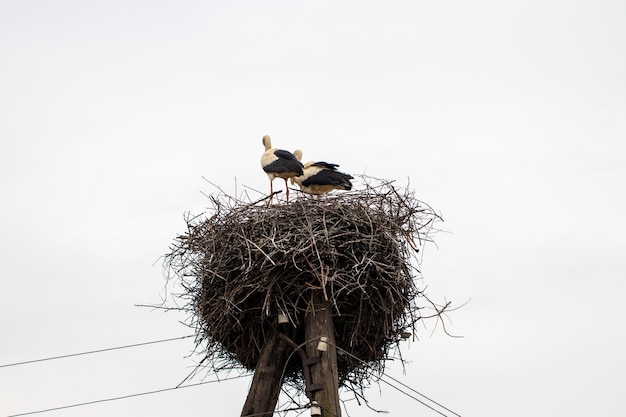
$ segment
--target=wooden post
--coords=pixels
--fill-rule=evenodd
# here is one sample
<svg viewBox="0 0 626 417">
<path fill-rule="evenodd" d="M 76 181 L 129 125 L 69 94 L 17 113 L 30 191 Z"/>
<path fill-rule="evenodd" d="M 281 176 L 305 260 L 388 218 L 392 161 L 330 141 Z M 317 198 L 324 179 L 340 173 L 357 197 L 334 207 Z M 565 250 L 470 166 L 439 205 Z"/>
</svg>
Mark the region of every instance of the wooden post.
<svg viewBox="0 0 626 417">
<path fill-rule="evenodd" d="M 291 349 L 280 338 L 277 331 L 272 328 L 268 334 L 261 352 L 254 374 L 251 386 L 240 417 L 252 415 L 256 417 L 271 417 L 274 413 L 282 385 L 283 370 L 287 359 Z"/>
<path fill-rule="evenodd" d="M 327 337 L 327 351 L 321 352 L 321 363 L 311 366 L 311 376 L 314 384 L 321 384 L 324 389 L 314 392 L 313 397 L 322 409 L 322 417 L 341 417 L 338 387 L 338 379 L 337 360 L 335 344 L 334 328 L 332 316 L 332 306 L 330 302 L 326 301 L 321 291 L 314 291 L 309 308 L 305 315 L 305 337 L 308 342 L 306 348 L 307 356 L 311 357 L 320 355 L 317 348 L 321 337 Z"/>
</svg>

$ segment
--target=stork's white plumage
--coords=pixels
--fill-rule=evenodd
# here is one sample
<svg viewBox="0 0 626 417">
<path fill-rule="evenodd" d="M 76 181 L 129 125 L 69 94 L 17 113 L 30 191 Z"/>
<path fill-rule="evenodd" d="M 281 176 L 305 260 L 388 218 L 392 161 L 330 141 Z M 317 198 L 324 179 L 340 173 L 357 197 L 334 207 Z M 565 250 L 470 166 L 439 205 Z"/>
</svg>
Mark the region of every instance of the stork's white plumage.
<svg viewBox="0 0 626 417">
<path fill-rule="evenodd" d="M 287 179 L 302 175 L 303 173 L 303 165 L 291 152 L 271 147 L 271 140 L 269 136 L 265 135 L 262 140 L 265 150 L 261 158 L 261 166 L 268 176 L 270 181 L 270 200 L 273 193 L 273 188 L 272 183 L 274 179 L 278 177 L 284 179 L 286 190 L 286 197 L 287 203 L 289 198 L 289 189 L 287 185 Z"/>
<path fill-rule="evenodd" d="M 349 179 L 354 179 L 351 175 L 337 171 L 338 165 L 325 162 L 318 162 L 310 161 L 304 164 L 303 174 L 299 176 L 291 178 L 291 182 L 298 184 L 301 190 L 310 194 L 320 195 L 336 189 L 343 190 L 349 190 L 353 187 Z M 295 150 L 294 155 L 299 162 L 302 157 L 302 152 L 299 150 Z"/>
</svg>

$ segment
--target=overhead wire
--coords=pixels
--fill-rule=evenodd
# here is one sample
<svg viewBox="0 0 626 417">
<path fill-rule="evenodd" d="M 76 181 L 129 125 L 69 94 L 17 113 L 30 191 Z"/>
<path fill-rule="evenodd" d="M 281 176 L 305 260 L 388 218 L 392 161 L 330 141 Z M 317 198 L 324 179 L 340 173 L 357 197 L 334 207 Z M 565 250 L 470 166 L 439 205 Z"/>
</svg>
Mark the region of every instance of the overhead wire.
<svg viewBox="0 0 626 417">
<path fill-rule="evenodd" d="M 435 408 L 414 396 L 401 389 L 387 381 L 381 378 L 379 380 L 390 386 L 395 389 L 409 397 L 415 400 L 428 408 L 445 417 L 449 417 L 446 414 L 436 409 Z"/>
<path fill-rule="evenodd" d="M 386 377 L 392 380 L 413 392 L 423 397 L 442 408 L 458 417 L 462 417 L 460 415 L 441 404 L 421 393 L 417 391 L 413 388 L 404 383 L 397 379 L 385 373 L 383 373 Z"/>
<path fill-rule="evenodd" d="M 304 411 L 308 410 L 308 407 L 290 407 L 288 408 L 278 409 L 274 411 L 273 411 L 271 415 L 283 413 L 286 413 L 290 411 Z M 271 413 L 266 411 L 264 412 L 243 415 L 240 417 L 255 417 L 266 416 Z"/>
<path fill-rule="evenodd" d="M 113 401 L 135 397 L 170 391 L 218 382 L 222 382 L 242 378 L 249 377 L 249 375 L 241 375 L 196 383 L 182 386 L 178 386 L 156 390 L 109 398 L 102 399 L 80 403 L 45 409 L 10 415 L 7 417 L 15 417 L 24 416 L 48 412 L 94 404 Z"/>
<path fill-rule="evenodd" d="M 180 340 L 188 338 L 195 336 L 196 335 L 187 335 L 187 336 L 165 339 L 133 344 L 88 351 L 57 356 L 12 363 L 0 365 L 0 368 L 22 365 L 33 363 L 53 360 L 85 355 L 104 352 L 135 347 L 159 343 L 168 342 L 176 340 Z"/>
<path fill-rule="evenodd" d="M 435 401 L 411 387 L 394 378 L 383 372 L 383 376 L 388 378 L 403 386 L 436 405 L 458 417 L 462 417 L 459 414 L 453 411 L 439 403 Z M 409 397 L 417 401 L 427 407 L 431 409 L 441 415 L 447 417 L 447 415 L 436 409 L 423 401 L 404 391 L 393 384 L 384 380 L 381 376 L 380 380 L 390 386 Z M 334 345 L 336 349 L 344 353 L 365 364 L 368 364 L 361 359 L 347 351 L 335 345 Z"/>
<path fill-rule="evenodd" d="M 196 335 L 188 335 L 186 336 L 178 337 L 113 347 L 95 350 L 50 357 L 11 363 L 0 365 L 1 368 L 66 358 L 135 347 L 167 342 L 189 338 Z M 39 413 L 103 402 L 116 400 L 163 392 L 206 384 L 215 382 L 231 380 L 248 376 L 249 375 L 240 375 L 240 376 L 208 381 L 186 385 L 182 385 L 188 377 L 176 386 L 174 387 L 124 396 L 98 400 L 82 403 L 42 410 L 14 415 L 8 417 L 14 417 Z M 402 386 L 456 416 L 461 417 L 460 415 L 397 379 L 383 372 L 383 376 Z M 443 416 L 447 417 L 445 414 L 419 399 L 391 383 L 385 380 L 381 376 L 380 380 L 393 388 Z M 335 345 L 335 348 L 363 363 L 364 361 L 347 351 Z M 291 352 L 290 356 L 295 352 Z"/>
</svg>

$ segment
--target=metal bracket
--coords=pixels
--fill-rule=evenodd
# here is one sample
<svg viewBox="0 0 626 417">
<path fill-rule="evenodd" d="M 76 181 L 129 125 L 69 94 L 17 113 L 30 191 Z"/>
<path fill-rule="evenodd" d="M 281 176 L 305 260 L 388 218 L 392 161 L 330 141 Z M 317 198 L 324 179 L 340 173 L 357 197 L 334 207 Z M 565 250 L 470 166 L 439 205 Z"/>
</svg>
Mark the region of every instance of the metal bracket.
<svg viewBox="0 0 626 417">
<path fill-rule="evenodd" d="M 313 384 L 310 367 L 321 362 L 321 357 L 319 356 L 308 357 L 304 348 L 298 345 L 287 336 L 279 331 L 278 334 L 283 341 L 297 352 L 301 359 L 305 384 L 306 396 L 313 401 L 313 393 L 324 389 L 323 384 Z"/>
<path fill-rule="evenodd" d="M 312 393 L 318 391 L 324 390 L 323 384 L 308 384 L 306 388 L 307 393 Z"/>
<path fill-rule="evenodd" d="M 307 358 L 304 362 L 305 365 L 311 366 L 316 364 L 321 363 L 321 357 L 319 356 L 315 356 L 311 357 L 307 357 Z"/>
</svg>

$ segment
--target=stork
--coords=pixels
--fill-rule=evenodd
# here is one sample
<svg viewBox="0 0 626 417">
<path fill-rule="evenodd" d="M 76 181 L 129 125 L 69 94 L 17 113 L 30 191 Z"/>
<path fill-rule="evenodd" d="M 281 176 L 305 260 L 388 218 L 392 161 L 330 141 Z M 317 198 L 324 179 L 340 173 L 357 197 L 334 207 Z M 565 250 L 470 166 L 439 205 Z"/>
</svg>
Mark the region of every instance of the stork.
<svg viewBox="0 0 626 417">
<path fill-rule="evenodd" d="M 287 203 L 289 198 L 289 189 L 287 183 L 287 179 L 302 175 L 303 173 L 303 165 L 291 152 L 275 148 L 272 148 L 270 136 L 265 135 L 262 140 L 265 150 L 261 158 L 261 166 L 268 176 L 270 181 L 270 202 L 273 195 L 273 188 L 272 184 L 274 179 L 278 177 L 284 179 L 286 190 L 286 197 Z"/>
<path fill-rule="evenodd" d="M 290 182 L 298 184 L 302 191 L 319 196 L 335 189 L 345 190 L 349 190 L 353 187 L 349 179 L 354 179 L 351 175 L 337 171 L 339 165 L 325 162 L 317 162 L 311 161 L 303 164 L 303 175 L 290 178 Z M 300 161 L 302 157 L 302 152 L 297 149 L 294 153 L 295 158 Z"/>
</svg>

